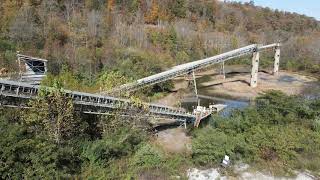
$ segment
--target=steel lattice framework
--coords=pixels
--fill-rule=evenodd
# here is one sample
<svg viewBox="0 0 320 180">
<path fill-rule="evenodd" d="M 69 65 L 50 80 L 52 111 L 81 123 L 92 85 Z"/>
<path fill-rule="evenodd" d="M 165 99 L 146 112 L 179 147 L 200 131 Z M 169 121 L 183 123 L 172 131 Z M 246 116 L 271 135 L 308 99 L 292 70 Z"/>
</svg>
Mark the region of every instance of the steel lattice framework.
<svg viewBox="0 0 320 180">
<path fill-rule="evenodd" d="M 132 83 L 122 85 L 119 87 L 114 89 L 109 93 L 112 93 L 134 91 L 144 87 L 152 85 L 169 80 L 182 75 L 190 73 L 197 70 L 202 69 L 208 66 L 226 61 L 239 57 L 247 55 L 250 55 L 255 52 L 280 46 L 281 45 L 277 43 L 264 46 L 258 44 L 254 44 L 241 48 L 228 52 L 215 56 L 200 60 L 180 65 L 174 67 L 169 70 L 147 77 L 138 80 Z"/>
<path fill-rule="evenodd" d="M 125 91 L 131 91 L 175 78 L 175 77 L 193 72 L 211 65 L 219 63 L 239 57 L 255 53 L 272 48 L 276 49 L 282 45 L 278 43 L 265 46 L 254 44 L 219 55 L 201 60 L 188 63 L 176 66 L 167 71 L 141 79 L 133 83 L 123 85 L 116 89 L 114 89 L 114 92 Z M 71 98 L 79 111 L 91 114 L 110 114 L 110 112 L 117 110 L 121 110 L 124 114 L 131 115 L 130 112 L 143 109 L 141 107 L 137 107 L 134 102 L 127 99 L 117 98 L 109 96 L 100 95 L 74 91 L 67 90 L 63 90 L 66 96 Z M 0 106 L 19 107 L 28 108 L 28 100 L 36 98 L 41 90 L 46 91 L 51 91 L 54 89 L 49 87 L 41 87 L 37 85 L 31 85 L 26 83 L 14 81 L 0 80 Z M 209 109 L 208 111 L 200 112 L 196 111 L 192 113 L 187 112 L 183 109 L 176 108 L 154 104 L 142 103 L 142 106 L 146 116 L 157 117 L 162 118 L 171 119 L 177 122 L 197 122 L 196 125 L 204 118 L 210 115 L 216 109 Z M 19 61 L 20 60 L 35 62 L 36 61 L 41 63 L 31 64 L 26 64 L 34 73 L 31 75 L 44 75 L 46 71 L 46 60 L 35 58 L 18 54 Z"/>
<path fill-rule="evenodd" d="M 107 114 L 115 110 L 121 110 L 130 112 L 130 110 L 135 110 L 139 109 L 134 103 L 129 100 L 112 97 L 80 92 L 65 90 L 63 90 L 66 96 L 71 98 L 79 110 L 86 113 L 93 114 Z M 44 91 L 49 91 L 53 89 L 49 87 L 42 87 L 14 81 L 0 80 L 0 102 L 2 106 L 17 107 L 28 107 L 28 101 L 36 97 L 41 89 Z M 193 122 L 196 118 L 194 114 L 189 113 L 182 109 L 159 105 L 153 104 L 144 103 L 141 105 L 145 108 L 146 116 L 152 116 L 165 118 L 184 122 L 189 121 Z"/>
</svg>

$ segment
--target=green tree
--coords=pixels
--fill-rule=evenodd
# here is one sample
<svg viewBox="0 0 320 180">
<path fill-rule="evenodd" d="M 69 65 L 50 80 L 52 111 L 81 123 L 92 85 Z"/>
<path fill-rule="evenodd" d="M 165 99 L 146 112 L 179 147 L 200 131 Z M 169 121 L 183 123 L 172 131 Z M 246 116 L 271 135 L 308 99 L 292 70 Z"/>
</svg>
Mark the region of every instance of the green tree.
<svg viewBox="0 0 320 180">
<path fill-rule="evenodd" d="M 205 165 L 209 164 L 212 165 L 221 162 L 225 155 L 230 155 L 228 156 L 234 157 L 236 144 L 237 140 L 233 137 L 229 136 L 223 132 L 219 132 L 219 130 L 216 130 L 212 128 L 206 128 L 196 134 L 196 137 L 192 144 L 192 157 L 193 159 L 196 164 Z"/>
<path fill-rule="evenodd" d="M 124 84 L 128 82 L 130 80 L 124 76 L 119 73 L 121 72 L 116 71 L 112 71 L 108 72 L 106 71 L 100 76 L 98 80 L 98 84 L 100 87 L 102 91 L 108 91 L 112 90 L 112 89 Z"/>
<path fill-rule="evenodd" d="M 176 56 L 176 57 L 178 64 L 182 64 L 190 61 L 190 58 L 188 54 L 184 51 L 179 51 Z"/>
<path fill-rule="evenodd" d="M 137 166 L 140 169 L 148 169 L 155 168 L 163 166 L 162 163 L 165 163 L 165 159 L 163 154 L 158 150 L 151 145 L 149 144 L 144 144 L 146 145 L 142 145 L 137 151 L 133 157 L 130 164 L 133 168 L 137 170 Z"/>
<path fill-rule="evenodd" d="M 56 88 L 45 88 L 41 89 L 38 98 L 37 98 L 29 103 L 31 108 L 26 112 L 25 122 L 28 124 L 33 126 L 36 134 L 40 134 L 45 133 L 53 141 L 57 144 L 65 143 L 67 141 L 78 135 L 82 131 L 81 124 L 78 118 L 75 118 L 75 115 L 73 103 L 70 97 L 67 97 L 65 93 L 56 85 Z"/>
<path fill-rule="evenodd" d="M 170 2 L 173 3 L 170 6 L 171 11 L 174 15 L 175 16 L 181 18 L 185 18 L 186 16 L 187 9 L 186 2 L 185 0 L 175 0 Z"/>
</svg>

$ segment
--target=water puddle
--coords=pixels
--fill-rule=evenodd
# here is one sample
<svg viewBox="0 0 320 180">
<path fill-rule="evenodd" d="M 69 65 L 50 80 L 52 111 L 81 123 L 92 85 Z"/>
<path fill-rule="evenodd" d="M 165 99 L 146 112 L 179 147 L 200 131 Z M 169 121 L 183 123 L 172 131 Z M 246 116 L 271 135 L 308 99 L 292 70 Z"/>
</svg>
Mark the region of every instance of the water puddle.
<svg viewBox="0 0 320 180">
<path fill-rule="evenodd" d="M 284 75 L 283 75 L 279 77 L 278 81 L 281 82 L 288 82 L 288 83 L 297 81 L 301 82 L 302 81 L 292 76 Z"/>
<path fill-rule="evenodd" d="M 238 109 L 243 109 L 249 106 L 251 101 L 242 99 L 230 97 L 224 97 L 220 95 L 210 93 L 210 91 L 207 91 L 207 87 L 205 87 L 201 84 L 210 81 L 215 80 L 214 76 L 208 75 L 204 75 L 204 76 L 197 78 L 198 93 L 202 95 L 199 95 L 200 105 L 205 107 L 209 107 L 209 105 L 216 104 L 223 104 L 228 106 L 221 112 L 219 113 L 223 116 L 229 116 L 233 110 Z M 185 97 L 181 102 L 181 107 L 186 109 L 191 112 L 195 109 L 198 104 L 198 101 L 195 95 L 190 95 L 189 97 Z M 233 74 L 228 74 L 229 78 L 233 76 Z"/>
<path fill-rule="evenodd" d="M 215 91 L 215 87 L 210 87 L 205 83 L 212 81 L 218 81 L 220 77 L 218 77 L 219 73 L 213 73 L 211 74 L 207 74 L 197 78 L 197 85 L 199 97 L 200 105 L 207 107 L 213 104 L 224 104 L 228 106 L 225 109 L 221 114 L 223 116 L 229 116 L 233 110 L 238 109 L 243 109 L 251 105 L 250 98 L 254 97 L 255 93 L 252 93 L 251 89 L 248 88 L 248 92 L 246 92 L 246 87 L 239 87 L 239 89 L 233 88 L 227 86 L 228 92 L 224 93 L 224 91 Z M 312 99 L 320 97 L 320 87 L 319 83 L 310 82 L 306 82 L 305 78 L 302 76 L 286 74 L 284 73 L 276 77 L 266 73 L 262 73 L 259 77 L 260 83 L 264 83 L 264 85 L 270 85 L 267 87 L 281 87 L 281 85 L 285 84 L 285 87 L 283 87 L 284 92 L 291 93 L 290 87 L 292 86 L 292 92 L 297 91 L 303 91 L 298 94 L 304 95 L 307 98 Z M 250 69 L 247 67 L 227 67 L 226 70 L 227 74 L 226 75 L 229 79 L 235 76 L 244 76 L 250 73 Z M 199 103 L 195 95 L 195 94 L 184 98 L 181 101 L 181 106 L 189 111 L 193 111 Z M 216 86 L 219 88 L 223 88 L 222 86 Z M 303 88 L 299 87 L 303 85 Z"/>
<path fill-rule="evenodd" d="M 249 106 L 251 101 L 239 99 L 232 99 L 219 97 L 204 95 L 199 95 L 200 103 L 201 106 L 209 107 L 209 105 L 216 104 L 223 104 L 228 106 L 221 112 L 220 111 L 220 115 L 227 117 L 228 116 L 232 113 L 233 110 L 238 109 L 243 109 Z M 194 96 L 191 97 L 187 97 L 182 100 L 181 105 L 181 106 L 189 111 L 193 111 L 194 107 L 195 109 L 198 103 L 197 98 Z"/>
</svg>

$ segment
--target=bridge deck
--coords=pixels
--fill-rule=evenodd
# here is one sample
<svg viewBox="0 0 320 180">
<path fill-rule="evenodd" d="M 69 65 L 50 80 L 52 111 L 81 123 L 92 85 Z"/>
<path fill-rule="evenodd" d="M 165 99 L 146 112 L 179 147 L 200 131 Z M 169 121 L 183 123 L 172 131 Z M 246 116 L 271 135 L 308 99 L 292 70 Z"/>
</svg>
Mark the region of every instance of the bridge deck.
<svg viewBox="0 0 320 180">
<path fill-rule="evenodd" d="M 128 111 L 134 109 L 143 111 L 144 109 L 147 115 L 157 116 L 172 119 L 179 121 L 184 121 L 193 122 L 195 119 L 195 115 L 191 113 L 187 112 L 183 109 L 181 109 L 165 106 L 153 104 L 143 103 L 143 107 L 145 107 L 145 109 L 138 108 L 130 101 L 126 99 L 122 99 L 109 96 L 104 96 L 93 94 L 88 93 L 64 90 L 65 95 L 73 99 L 74 104 L 81 106 L 82 110 L 87 113 L 98 114 L 103 114 L 108 113 L 113 110 L 119 110 Z M 40 90 L 40 86 L 35 85 L 31 85 L 24 83 L 4 80 L 0 80 L 0 87 L 1 105 L 7 105 L 11 106 L 16 105 L 4 98 L 14 98 L 22 100 L 28 100 L 36 97 Z M 46 87 L 41 87 L 46 91 L 52 90 L 52 88 Z"/>
</svg>

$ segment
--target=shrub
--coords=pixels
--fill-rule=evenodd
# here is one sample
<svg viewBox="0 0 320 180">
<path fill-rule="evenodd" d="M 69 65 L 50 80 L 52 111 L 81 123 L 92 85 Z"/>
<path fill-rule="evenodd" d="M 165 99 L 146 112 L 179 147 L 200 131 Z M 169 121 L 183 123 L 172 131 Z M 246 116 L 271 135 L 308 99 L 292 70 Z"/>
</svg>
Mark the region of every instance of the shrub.
<svg viewBox="0 0 320 180">
<path fill-rule="evenodd" d="M 102 139 L 91 142 L 84 143 L 82 152 L 82 156 L 84 160 L 89 162 L 90 164 L 99 166 L 106 167 L 114 160 L 118 160 L 122 157 L 132 154 L 136 149 L 139 144 L 144 140 L 144 136 L 139 132 L 122 127 L 122 129 L 114 132 L 110 134 L 106 134 Z"/>
<path fill-rule="evenodd" d="M 219 130 L 212 128 L 205 128 L 198 132 L 192 144 L 192 157 L 195 163 L 201 165 L 212 164 L 219 163 L 223 159 L 225 155 L 234 156 L 235 148 L 235 138 L 229 136 L 223 132 L 220 132 Z"/>
<path fill-rule="evenodd" d="M 162 167 L 164 162 L 165 162 L 164 155 L 158 150 L 151 145 L 149 144 L 144 144 L 139 148 L 133 157 L 130 164 L 132 168 L 137 169 L 135 170 L 150 169 Z"/>
<path fill-rule="evenodd" d="M 274 91 L 270 91 L 256 99 L 256 107 L 251 107 L 241 111 L 236 111 L 229 117 L 213 117 L 214 121 L 209 123 L 210 126 L 194 132 L 194 138 L 192 146 L 193 151 L 192 156 L 195 163 L 202 165 L 212 165 L 220 162 L 224 155 L 229 155 L 233 161 L 239 159 L 246 162 L 263 163 L 270 163 L 276 165 L 275 169 L 282 170 L 281 172 L 286 172 L 292 169 L 308 169 L 314 171 L 320 167 L 320 164 L 315 162 L 312 157 L 320 157 L 319 110 L 318 105 L 320 100 L 307 100 L 294 96 L 288 96 L 280 92 Z"/>
</svg>

